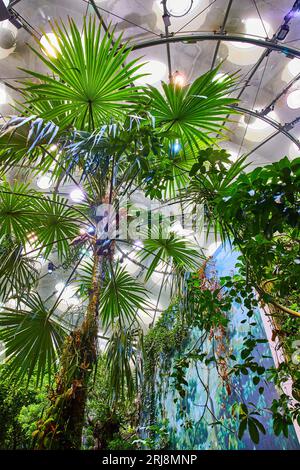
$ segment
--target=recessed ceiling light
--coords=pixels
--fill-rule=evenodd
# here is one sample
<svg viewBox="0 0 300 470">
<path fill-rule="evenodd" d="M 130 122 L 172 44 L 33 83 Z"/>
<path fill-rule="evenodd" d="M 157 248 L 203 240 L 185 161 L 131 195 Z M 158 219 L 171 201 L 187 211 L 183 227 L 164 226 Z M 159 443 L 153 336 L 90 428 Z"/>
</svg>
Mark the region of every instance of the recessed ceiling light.
<svg viewBox="0 0 300 470">
<path fill-rule="evenodd" d="M 291 75 L 295 76 L 299 74 L 300 74 L 300 59 L 298 58 L 293 58 L 293 59 L 289 61 L 288 66 L 287 66 L 289 71 Z"/>
<path fill-rule="evenodd" d="M 245 27 L 245 36 L 250 35 L 248 36 L 252 36 L 257 39 L 258 38 L 264 38 L 266 37 L 266 33 L 267 31 L 268 35 L 271 30 L 270 26 L 265 20 L 262 24 L 262 21 L 258 18 L 248 18 L 248 19 L 241 21 L 244 23 Z M 255 45 L 247 43 L 241 42 L 231 42 L 231 44 L 237 47 L 242 48 L 248 48 L 255 47 Z"/>
<path fill-rule="evenodd" d="M 0 104 L 5 104 L 7 101 L 7 96 L 5 88 L 2 85 L 0 88 Z"/>
<path fill-rule="evenodd" d="M 138 73 L 146 74 L 150 74 L 142 77 L 138 78 L 135 80 L 137 84 L 141 85 L 152 84 L 150 85 L 157 83 L 165 78 L 167 73 L 167 67 L 165 63 L 155 60 L 150 60 L 150 61 L 146 63 L 139 69 Z"/>
<path fill-rule="evenodd" d="M 300 90 L 294 90 L 296 91 L 292 91 L 287 97 L 287 105 L 292 109 L 296 109 L 300 107 Z"/>
<path fill-rule="evenodd" d="M 37 186 L 42 189 L 49 189 L 52 184 L 51 176 L 49 175 L 44 175 L 40 177 L 39 177 L 37 181 Z"/>
<path fill-rule="evenodd" d="M 56 58 L 59 52 L 61 51 L 60 48 L 59 42 L 57 36 L 53 33 L 47 33 L 41 37 L 40 42 L 43 51 L 48 57 L 52 57 Z"/>
<path fill-rule="evenodd" d="M 85 199 L 85 195 L 83 191 L 80 189 L 78 188 L 71 191 L 70 196 L 71 200 L 75 202 L 81 202 Z"/>
<path fill-rule="evenodd" d="M 258 118 L 259 117 L 251 116 L 249 120 L 249 117 L 245 115 L 244 114 L 243 119 L 246 126 L 247 124 L 249 128 L 255 130 L 263 130 L 269 127 L 271 125 L 270 124 L 262 119 Z M 272 120 L 277 121 L 278 119 L 276 113 L 272 111 L 266 117 L 271 119 Z"/>
<path fill-rule="evenodd" d="M 55 289 L 57 292 L 61 292 L 64 288 L 65 287 L 65 283 L 64 282 L 60 282 L 55 285 Z"/>
</svg>

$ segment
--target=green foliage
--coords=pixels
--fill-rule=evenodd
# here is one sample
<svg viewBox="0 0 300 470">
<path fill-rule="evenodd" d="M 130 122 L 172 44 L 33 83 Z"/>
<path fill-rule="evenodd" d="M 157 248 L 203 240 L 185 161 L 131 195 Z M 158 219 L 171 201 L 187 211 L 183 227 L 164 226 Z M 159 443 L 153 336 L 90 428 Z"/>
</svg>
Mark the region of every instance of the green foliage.
<svg viewBox="0 0 300 470">
<path fill-rule="evenodd" d="M 129 324 L 137 320 L 139 311 L 145 311 L 145 303 L 148 297 L 148 293 L 144 286 L 135 279 L 127 272 L 125 268 L 117 264 L 114 268 L 111 265 L 111 269 L 104 283 L 102 292 L 101 293 L 100 317 L 104 327 L 106 328 L 113 325 L 116 321 L 123 325 Z"/>
<path fill-rule="evenodd" d="M 209 286 L 204 287 L 198 273 L 193 273 L 187 281 L 187 296 L 186 301 L 189 323 L 195 327 L 209 331 L 215 327 L 221 326 L 226 327 L 228 323 L 227 313 L 229 312 L 232 304 L 229 296 L 224 292 L 222 292 L 222 287 L 215 285 L 213 289 Z"/>
<path fill-rule="evenodd" d="M 31 428 L 33 431 L 35 427 L 34 423 L 38 413 L 30 413 L 26 410 L 32 407 L 41 411 L 41 403 L 45 398 L 45 394 L 41 392 L 31 383 L 27 386 L 24 384 L 17 384 L 10 378 L 6 378 L 5 370 L 6 366 L 1 365 L 0 370 L 0 449 L 30 449 L 32 446 L 32 441 Z M 23 420 L 26 413 L 26 421 Z"/>
<path fill-rule="evenodd" d="M 179 274 L 185 271 L 193 271 L 197 266 L 200 260 L 200 256 L 198 251 L 192 244 L 185 240 L 179 238 L 172 232 L 168 238 L 163 238 L 159 237 L 144 240 L 144 247 L 139 251 L 138 255 L 142 262 L 149 258 L 152 260 L 147 270 L 145 278 L 147 281 L 151 276 L 159 264 L 160 262 L 166 267 L 171 266 L 174 271 Z"/>
<path fill-rule="evenodd" d="M 239 425 L 238 436 L 241 440 L 247 428 L 251 439 L 255 444 L 259 444 L 260 437 L 260 433 L 266 434 L 266 430 L 260 421 L 255 417 L 260 414 L 256 411 L 249 410 L 247 406 L 244 403 L 240 404 L 235 404 L 233 407 L 234 411 L 238 412 L 240 424 Z"/>
<path fill-rule="evenodd" d="M 5 344 L 6 359 L 8 366 L 5 372 L 16 381 L 21 381 L 26 375 L 29 382 L 31 377 L 35 376 L 37 384 L 41 384 L 46 378 L 50 379 L 53 373 L 53 369 L 56 364 L 56 360 L 61 349 L 65 334 L 65 332 L 58 319 L 54 317 L 54 312 L 46 308 L 42 300 L 38 294 L 22 299 L 22 305 L 17 310 L 6 307 L 2 307 L 0 313 L 0 338 Z"/>
<path fill-rule="evenodd" d="M 24 438 L 28 444 L 28 448 L 34 448 L 34 436 L 37 429 L 37 422 L 40 420 L 47 405 L 47 398 L 44 391 L 40 393 L 36 392 L 35 401 L 31 400 L 29 404 L 23 405 L 18 416 L 18 421 L 21 427 Z"/>
<path fill-rule="evenodd" d="M 126 395 L 132 399 L 137 389 L 138 381 L 140 378 L 140 357 L 143 341 L 143 334 L 141 329 L 132 325 L 128 326 L 124 326 L 117 322 L 113 327 L 109 341 L 106 350 L 106 361 L 110 386 L 109 388 L 110 398 L 112 402 L 118 400 Z"/>
<path fill-rule="evenodd" d="M 78 233 L 78 224 L 81 220 L 81 217 L 75 209 L 68 206 L 65 199 L 60 197 L 55 194 L 50 197 L 32 190 L 26 185 L 22 183 L 17 183 L 12 186 L 5 182 L 0 189 L 0 240 L 10 239 L 25 246 L 28 241 L 29 234 L 34 233 L 37 239 L 36 245 L 41 246 L 40 250 L 36 249 L 36 252 L 40 251 L 46 257 L 52 252 L 55 247 L 60 258 L 69 254 L 69 246 L 71 241 Z"/>
<path fill-rule="evenodd" d="M 94 249 L 94 256 L 100 246 L 93 237 L 78 238 L 78 227 L 85 220 L 96 226 L 95 207 L 102 201 L 130 194 L 140 187 L 152 198 L 164 199 L 174 197 L 181 202 L 190 197 L 196 203 L 205 203 L 209 230 L 212 226 L 225 239 L 231 239 L 241 252 L 238 277 L 225 280 L 222 286 L 206 287 L 197 274 L 191 276 L 185 294 L 165 313 L 147 335 L 145 342 L 145 376 L 150 382 L 162 356 L 169 365 L 173 356 L 177 353 L 170 375 L 181 400 L 185 399 L 188 392 L 185 374 L 191 362 L 225 367 L 225 382 L 230 375 L 253 374 L 253 384 L 263 394 L 262 383 L 266 370 L 255 358 L 255 349 L 262 340 L 253 338 L 250 332 L 244 339 L 240 357 L 230 357 L 232 362 L 229 368 L 222 354 L 207 355 L 206 351 L 193 349 L 186 355 L 181 355 L 181 348 L 192 327 L 203 331 L 203 340 L 216 329 L 226 330 L 232 301 L 243 302 L 248 311 L 247 321 L 253 325 L 253 312 L 258 303 L 253 293 L 254 286 L 263 301 L 281 300 L 294 309 L 299 309 L 298 285 L 299 281 L 299 159 L 290 161 L 286 158 L 274 164 L 245 174 L 245 156 L 232 163 L 226 151 L 202 147 L 216 143 L 211 134 L 221 134 L 226 129 L 222 124 L 235 101 L 228 96 L 235 83 L 234 76 L 215 81 L 218 69 L 208 72 L 186 87 L 163 84 L 163 91 L 131 86 L 139 69 L 136 60 L 130 61 L 128 44 L 122 42 L 122 37 L 113 38 L 112 30 L 105 32 L 92 19 L 84 21 L 83 35 L 71 19 L 67 25 L 57 24 L 52 28 L 59 45 L 53 58 L 34 51 L 49 71 L 45 73 L 27 71 L 31 76 L 22 92 L 26 104 L 17 106 L 23 115 L 12 119 L 0 137 L 0 164 L 2 173 L 16 165 L 34 165 L 37 171 L 47 172 L 54 161 L 54 179 L 58 184 L 80 173 L 80 183 L 87 194 L 86 203 L 76 209 L 55 194 L 49 197 L 32 190 L 25 184 L 3 184 L 0 191 L 0 296 L 6 301 L 10 292 L 20 295 L 17 309 L 3 308 L 0 317 L 0 337 L 6 344 L 9 376 L 21 380 L 27 374 L 40 383 L 46 373 L 50 377 L 60 354 L 65 333 L 54 311 L 46 307 L 39 295 L 25 295 L 36 283 L 36 270 L 23 251 L 31 232 L 38 237 L 31 250 L 48 258 L 54 251 L 67 267 L 75 267 L 79 259 L 70 244 Z M 77 390 L 88 382 L 97 334 L 96 321 L 98 312 L 103 325 L 111 334 L 94 397 L 89 399 L 87 414 L 87 440 L 96 439 L 101 449 L 127 448 L 138 444 L 127 413 L 142 381 L 141 371 L 143 339 L 137 320 L 137 311 L 145 309 L 146 289 L 119 266 L 112 267 L 113 253 L 112 249 L 108 255 L 101 254 L 104 268 L 96 280 L 88 264 L 81 268 L 80 289 L 81 298 L 91 298 L 95 284 L 102 287 L 100 297 L 87 311 L 94 321 L 82 323 L 88 331 L 78 329 L 68 339 L 71 346 L 62 362 L 63 376 L 68 378 L 67 388 L 57 399 L 76 396 Z M 165 239 L 146 240 L 139 256 L 141 261 L 149 264 L 145 277 L 147 282 L 161 263 L 182 279 L 185 271 L 197 271 L 200 257 L 197 248 L 172 234 Z M 257 417 L 259 412 L 248 408 L 248 404 L 238 404 L 239 437 L 247 431 L 255 444 L 265 431 Z M 36 396 L 32 405 L 26 397 L 22 411 L 13 410 L 13 423 L 21 423 L 27 443 L 43 403 Z M 298 319 L 288 318 L 279 307 L 279 329 L 288 360 L 294 356 L 293 343 L 299 336 Z M 272 403 L 275 434 L 287 435 L 292 415 L 298 419 L 299 409 L 289 411 L 286 396 Z M 279 371 L 267 371 L 278 386 L 284 378 L 293 377 L 295 397 L 299 394 L 299 373 L 293 361 L 288 361 Z M 139 444 L 150 448 L 165 447 L 167 439 L 166 430 L 152 423 L 149 428 L 149 440 Z M 58 416 L 50 411 L 42 429 L 54 427 Z M 177 140 L 182 149 L 175 155 L 172 146 Z M 53 141 L 61 151 L 54 155 L 50 146 Z"/>
<path fill-rule="evenodd" d="M 100 355 L 97 364 L 97 368 L 94 378 L 90 383 L 86 412 L 86 422 L 84 430 L 84 448 L 108 449 L 113 450 L 117 449 L 122 450 L 133 449 L 135 447 L 132 441 L 136 438 L 134 427 L 136 418 L 136 408 L 133 402 L 125 396 L 121 399 L 114 402 L 113 407 L 110 398 L 110 387 L 109 376 L 106 364 L 106 359 L 105 355 Z"/>
<path fill-rule="evenodd" d="M 280 161 L 264 167 L 259 167 L 250 173 L 240 175 L 238 179 L 227 189 L 226 193 L 219 195 L 216 200 L 217 206 L 216 211 L 223 221 L 233 221 L 235 237 L 244 244 L 252 237 L 261 236 L 269 241 L 277 232 L 284 233 L 288 226 L 291 230 L 299 231 L 299 204 L 300 159 L 289 160 L 286 156 Z"/>
<path fill-rule="evenodd" d="M 213 142 L 208 133 L 221 132 L 226 128 L 221 123 L 227 120 L 226 115 L 235 112 L 228 106 L 237 101 L 225 95 L 232 89 L 235 82 L 233 76 L 229 76 L 224 80 L 215 80 L 218 68 L 206 73 L 197 79 L 190 85 L 184 87 L 180 87 L 172 83 L 169 84 L 163 83 L 163 93 L 153 87 L 149 87 L 150 107 L 158 125 L 165 131 L 171 132 L 177 136 L 183 144 L 187 142 L 191 148 L 198 144 L 198 140 L 210 146 Z"/>
<path fill-rule="evenodd" d="M 31 232 L 36 224 L 37 220 L 34 212 L 33 201 L 31 197 L 35 192 L 28 188 L 28 184 L 16 183 L 12 186 L 5 182 L 1 184 L 0 193 L 0 241 L 10 236 L 16 241 L 26 243 L 28 233 Z"/>
<path fill-rule="evenodd" d="M 151 380 L 155 369 L 161 357 L 168 358 L 172 357 L 175 351 L 179 351 L 184 341 L 187 337 L 187 325 L 184 323 L 180 308 L 178 307 L 178 303 L 175 303 L 166 310 L 160 316 L 154 327 L 150 329 L 144 339 L 144 373 L 147 380 Z"/>
<path fill-rule="evenodd" d="M 37 279 L 37 270 L 34 261 L 22 253 L 22 249 L 20 245 L 12 243 L 11 241 L 3 240 L 0 246 L 0 298 L 3 303 L 13 296 L 19 296 L 25 292 L 29 292 L 30 289 L 36 285 Z"/>
<path fill-rule="evenodd" d="M 162 423 L 158 424 L 153 424 L 146 427 L 146 431 L 149 436 L 144 439 L 137 439 L 132 442 L 138 446 L 138 448 L 150 450 L 164 449 L 168 449 L 169 443 L 169 438 L 168 423 L 166 419 Z"/>
<path fill-rule="evenodd" d="M 62 129 L 72 126 L 81 130 L 92 130 L 110 121 L 112 115 L 117 119 L 122 116 L 138 98 L 138 88 L 130 85 L 139 75 L 135 74 L 139 67 L 136 63 L 138 59 L 127 61 L 130 50 L 126 43 L 122 43 L 122 36 L 113 39 L 113 31 L 109 30 L 103 33 L 102 28 L 96 25 L 96 19 L 84 20 L 83 35 L 73 20 L 69 20 L 67 25 L 55 23 L 52 27 L 52 31 L 56 36 L 58 43 L 55 56 L 46 57 L 35 49 L 34 52 L 52 74 L 45 74 L 33 71 L 25 71 L 39 82 L 26 80 L 23 94 L 26 100 L 26 106 L 44 120 L 53 121 Z"/>
<path fill-rule="evenodd" d="M 38 239 L 38 243 L 42 245 L 41 251 L 45 257 L 48 257 L 55 247 L 59 258 L 62 259 L 68 255 L 70 251 L 70 243 L 77 234 L 78 236 L 78 224 L 81 220 L 81 218 L 76 211 L 76 209 L 69 207 L 66 200 L 54 194 L 50 197 L 38 198 L 33 209 L 40 214 L 39 219 L 39 224 L 36 229 L 35 232 Z"/>
</svg>

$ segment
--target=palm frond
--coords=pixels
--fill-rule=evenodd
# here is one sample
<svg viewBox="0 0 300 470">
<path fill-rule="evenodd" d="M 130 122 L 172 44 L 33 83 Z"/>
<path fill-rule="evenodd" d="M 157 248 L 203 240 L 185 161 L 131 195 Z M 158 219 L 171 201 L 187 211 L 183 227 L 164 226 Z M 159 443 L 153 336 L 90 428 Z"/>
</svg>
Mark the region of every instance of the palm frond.
<svg viewBox="0 0 300 470">
<path fill-rule="evenodd" d="M 91 133 L 80 131 L 74 131 L 71 141 L 64 149 L 64 158 L 67 174 L 79 168 L 81 169 L 81 179 L 84 179 L 87 174 L 91 175 L 98 171 L 99 176 L 101 179 L 105 177 L 108 169 L 110 158 L 110 131 L 112 126 L 103 125 L 100 129 Z"/>
<path fill-rule="evenodd" d="M 7 174 L 12 168 L 16 168 L 17 166 L 25 168 L 36 163 L 41 155 L 40 149 L 35 149 L 28 155 L 28 142 L 27 138 L 28 134 L 28 126 L 24 126 L 24 128 L 20 129 L 11 128 L 11 132 L 1 132 L 0 137 L 0 170 L 3 174 Z"/>
<path fill-rule="evenodd" d="M 21 183 L 16 183 L 12 185 L 5 182 L 1 185 L 0 192 L 0 239 L 11 238 L 21 243 L 25 244 L 27 240 L 27 235 L 36 227 L 36 219 L 31 196 L 34 192 L 29 189 L 28 185 Z"/>
<path fill-rule="evenodd" d="M 147 290 L 122 267 L 118 265 L 113 268 L 112 266 L 106 278 L 103 288 L 102 294 L 100 294 L 100 310 L 99 308 L 100 317 L 104 327 L 112 326 L 117 320 L 122 326 L 131 323 L 137 319 L 137 312 L 140 310 L 145 311 L 145 307 L 148 296 Z"/>
<path fill-rule="evenodd" d="M 81 217 L 76 210 L 68 206 L 67 201 L 54 194 L 50 197 L 42 197 L 36 200 L 35 205 L 35 209 L 39 216 L 39 223 L 35 229 L 35 233 L 37 237 L 37 243 L 46 258 L 55 249 L 60 259 L 66 256 L 70 253 L 70 243 L 78 234 L 78 222 L 81 222 Z"/>
<path fill-rule="evenodd" d="M 0 298 L 2 302 L 5 302 L 9 297 L 27 292 L 34 286 L 37 280 L 37 271 L 34 260 L 31 259 L 22 253 L 22 248 L 18 245 L 8 242 L 2 244 L 0 247 Z"/>
<path fill-rule="evenodd" d="M 147 304 L 148 297 L 148 292 L 146 288 L 127 272 L 125 268 L 116 263 L 115 267 L 111 264 L 106 270 L 103 284 L 99 299 L 99 316 L 104 328 L 112 327 L 117 322 L 124 326 L 136 321 L 137 317 L 138 311 L 142 311 L 146 312 L 145 308 Z M 93 267 L 92 262 L 87 261 L 81 265 L 77 281 L 79 286 L 78 290 L 82 295 L 87 296 L 89 295 L 92 283 L 92 279 Z"/>
<path fill-rule="evenodd" d="M 187 240 L 176 237 L 172 232 L 168 238 L 161 238 L 158 236 L 155 238 L 143 240 L 144 247 L 137 253 L 142 262 L 150 258 L 151 262 L 146 272 L 145 280 L 147 281 L 161 262 L 165 269 L 166 268 L 170 267 L 170 270 L 174 270 L 178 273 L 185 271 L 195 271 L 200 262 L 201 256 L 198 250 L 190 243 Z"/>
<path fill-rule="evenodd" d="M 241 156 L 233 162 L 230 161 L 230 154 L 224 150 L 220 151 L 210 150 L 210 156 L 207 152 L 202 156 L 201 154 L 201 160 L 197 167 L 192 168 L 190 175 L 195 177 L 191 179 L 188 190 L 190 194 L 193 194 L 197 199 L 197 192 L 199 197 L 198 202 L 208 202 L 210 197 L 215 197 L 216 195 L 223 196 L 234 181 L 244 170 L 249 164 L 245 164 L 246 156 Z"/>
<path fill-rule="evenodd" d="M 139 360 L 137 351 L 139 350 L 142 339 L 142 331 L 137 328 L 133 328 L 122 326 L 118 323 L 117 323 L 114 328 L 106 349 L 106 363 L 109 376 L 109 391 L 111 396 L 111 400 L 114 401 L 125 396 L 129 398 L 129 399 L 133 397 L 136 389 L 137 383 L 136 377 L 139 372 Z"/>
<path fill-rule="evenodd" d="M 112 115 L 116 119 L 124 115 L 133 102 L 137 101 L 139 88 L 131 85 L 135 78 L 140 65 L 137 65 L 137 59 L 127 62 L 130 51 L 126 43 L 122 44 L 122 35 L 113 39 L 113 31 L 109 30 L 103 34 L 102 28 L 96 25 L 96 19 L 85 19 L 82 35 L 80 30 L 70 18 L 68 25 L 55 23 L 51 28 L 57 39 L 59 46 L 55 57 L 46 57 L 38 51 L 32 49 L 53 75 L 24 70 L 39 81 L 26 81 L 23 93 L 26 100 L 26 107 L 33 108 L 37 115 L 47 121 L 52 121 L 63 129 L 70 126 L 83 130 L 93 130 L 105 123 L 110 122 Z"/>
<path fill-rule="evenodd" d="M 221 133 L 226 129 L 222 123 L 228 120 L 226 116 L 229 114 L 233 114 L 237 113 L 228 106 L 236 102 L 236 100 L 227 96 L 235 84 L 235 80 L 233 75 L 224 78 L 224 80 L 215 80 L 219 67 L 204 74 L 198 78 L 190 85 L 184 87 L 180 87 L 172 83 L 169 84 L 163 83 L 163 93 L 154 87 L 150 87 L 149 95 L 151 102 L 150 107 L 157 123 L 164 131 L 168 130 L 176 133 L 178 138 L 184 143 L 188 143 L 192 147 L 198 144 L 197 139 L 206 145 L 210 145 L 214 142 L 210 135 L 215 132 Z"/>
<path fill-rule="evenodd" d="M 0 311 L 0 338 L 4 342 L 5 346 L 6 361 L 8 365 L 7 372 L 15 380 L 20 381 L 26 377 L 28 381 L 35 374 L 37 384 L 41 384 L 47 375 L 50 379 L 56 367 L 56 360 L 62 345 L 65 334 L 64 330 L 52 313 L 45 306 L 40 296 L 37 293 L 22 300 L 22 308 L 16 310 L 6 307 L 2 307 Z"/>
<path fill-rule="evenodd" d="M 190 196 L 196 204 L 205 204 L 207 215 L 206 219 L 207 223 L 206 233 L 208 237 L 211 230 L 214 234 L 216 240 L 219 233 L 223 242 L 231 240 L 231 234 L 221 222 L 214 212 L 214 202 L 215 198 L 222 198 L 226 201 L 227 194 L 239 175 L 243 173 L 248 164 L 245 164 L 246 156 L 242 156 L 233 162 L 229 160 L 230 155 L 225 151 L 217 151 L 210 149 L 210 154 L 202 155 L 200 160 L 192 169 L 190 173 L 192 177 L 187 190 Z"/>
</svg>

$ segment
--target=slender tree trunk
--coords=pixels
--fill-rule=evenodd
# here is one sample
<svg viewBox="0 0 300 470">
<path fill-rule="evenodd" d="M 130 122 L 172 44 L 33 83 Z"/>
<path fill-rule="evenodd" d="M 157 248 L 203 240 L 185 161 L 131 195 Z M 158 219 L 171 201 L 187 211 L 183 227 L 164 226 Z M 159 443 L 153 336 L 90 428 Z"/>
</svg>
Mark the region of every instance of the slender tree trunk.
<svg viewBox="0 0 300 470">
<path fill-rule="evenodd" d="M 60 369 L 55 379 L 56 385 L 49 395 L 50 405 L 45 413 L 45 417 L 37 423 L 39 432 L 36 432 L 37 439 L 36 443 L 38 449 L 80 449 L 81 443 L 89 378 L 96 362 L 97 354 L 97 325 L 98 305 L 100 292 L 102 272 L 102 256 L 98 256 L 96 247 L 94 247 L 94 259 L 92 285 L 89 302 L 82 325 L 73 331 L 65 340 L 60 361 Z"/>
</svg>

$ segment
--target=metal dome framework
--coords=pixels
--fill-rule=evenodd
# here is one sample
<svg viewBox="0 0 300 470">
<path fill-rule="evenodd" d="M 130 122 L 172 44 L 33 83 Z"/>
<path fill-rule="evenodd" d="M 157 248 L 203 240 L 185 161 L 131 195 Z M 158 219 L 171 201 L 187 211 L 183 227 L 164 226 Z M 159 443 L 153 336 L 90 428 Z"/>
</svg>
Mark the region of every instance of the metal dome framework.
<svg viewBox="0 0 300 470">
<path fill-rule="evenodd" d="M 217 31 L 208 32 L 196 31 L 182 32 L 182 30 L 213 5 L 217 0 L 212 1 L 209 5 L 190 19 L 176 32 L 170 32 L 171 21 L 172 15 L 167 11 L 166 0 L 162 0 L 162 16 L 164 24 L 164 33 L 158 34 L 132 22 L 136 26 L 143 29 L 150 34 L 148 38 L 139 40 L 133 39 L 129 44 L 132 51 L 140 51 L 148 48 L 165 46 L 169 77 L 172 77 L 172 57 L 170 45 L 175 43 L 190 44 L 206 41 L 212 41 L 216 42 L 211 64 L 212 69 L 216 64 L 221 42 L 242 43 L 260 47 L 263 51 L 240 88 L 236 98 L 240 98 L 251 82 L 260 66 L 271 53 L 277 52 L 289 58 L 300 58 L 300 49 L 288 45 L 280 40 L 280 34 L 283 27 L 289 28 L 289 24 L 294 17 L 295 13 L 300 12 L 300 1 L 296 0 L 289 11 L 284 16 L 281 24 L 270 40 L 256 36 L 241 34 L 228 34 L 225 29 L 234 5 L 234 0 L 228 0 L 222 23 Z M 300 149 L 300 141 L 290 132 L 300 121 L 300 117 L 282 124 L 269 117 L 268 113 L 273 110 L 278 100 L 290 90 L 300 78 L 299 73 L 282 89 L 278 93 L 272 101 L 261 110 L 257 111 L 246 106 L 235 106 L 235 108 L 245 115 L 258 118 L 274 128 L 275 132 L 268 136 L 252 148 L 247 154 L 248 157 L 275 137 L 281 134 L 286 137 Z M 38 40 L 41 36 L 36 27 L 31 24 L 17 11 L 20 3 L 25 4 L 26 0 L 12 0 L 7 7 L 13 21 L 17 21 L 24 30 Z M 105 13 L 125 20 L 122 16 L 116 14 L 107 10 L 92 0 L 81 0 L 86 5 L 87 9 L 91 8 L 92 12 L 96 14 L 107 31 L 107 25 L 104 17 Z M 16 87 L 9 81 L 2 80 L 6 86 L 17 91 Z M 256 1 L 252 0 L 260 18 L 263 23 Z"/>
</svg>

